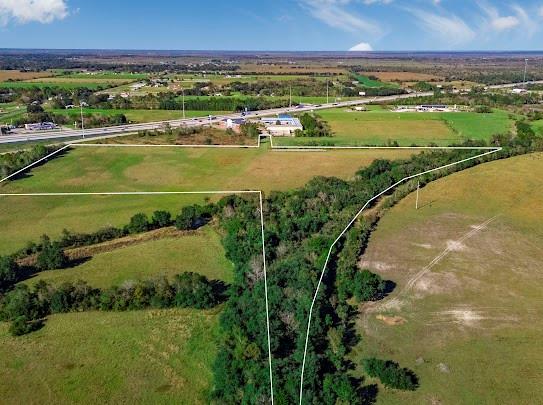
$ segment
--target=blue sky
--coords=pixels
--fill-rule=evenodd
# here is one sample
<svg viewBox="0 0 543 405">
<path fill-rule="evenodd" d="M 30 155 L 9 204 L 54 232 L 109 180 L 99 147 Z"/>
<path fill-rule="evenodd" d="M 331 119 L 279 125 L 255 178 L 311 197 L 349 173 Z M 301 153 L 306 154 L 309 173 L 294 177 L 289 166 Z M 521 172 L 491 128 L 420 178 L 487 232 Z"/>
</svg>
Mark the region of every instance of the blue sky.
<svg viewBox="0 0 543 405">
<path fill-rule="evenodd" d="M 261 0 L 155 0 L 151 2 L 136 0 L 0 0 L 0 48 L 74 48 L 216 50 L 326 50 L 341 51 L 353 48 L 360 50 L 543 50 L 543 0 Z"/>
</svg>

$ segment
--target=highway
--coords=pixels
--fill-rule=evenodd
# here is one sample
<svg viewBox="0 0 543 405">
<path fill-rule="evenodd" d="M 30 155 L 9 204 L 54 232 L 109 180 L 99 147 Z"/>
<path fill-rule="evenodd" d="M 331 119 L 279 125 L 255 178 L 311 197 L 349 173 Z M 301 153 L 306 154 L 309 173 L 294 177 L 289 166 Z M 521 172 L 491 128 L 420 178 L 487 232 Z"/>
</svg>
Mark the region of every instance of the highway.
<svg viewBox="0 0 543 405">
<path fill-rule="evenodd" d="M 250 118 L 269 116 L 291 113 L 333 108 L 351 107 L 354 106 L 382 102 L 388 102 L 417 97 L 431 96 L 434 92 L 423 92 L 416 93 L 379 97 L 369 98 L 324 104 L 317 106 L 313 105 L 289 107 L 280 108 L 250 112 L 243 116 L 242 113 L 235 113 L 224 115 L 214 116 L 210 120 L 208 116 L 203 117 L 187 119 L 172 120 L 98 128 L 79 130 L 64 129 L 53 131 L 44 131 L 32 133 L 19 134 L 18 133 L 0 136 L 0 144 L 41 141 L 48 140 L 89 139 L 106 136 L 132 133 L 144 130 L 152 130 L 161 129 L 168 125 L 173 128 L 184 126 L 189 127 L 208 125 L 218 123 L 225 119 Z M 510 88 L 523 85 L 523 83 L 512 83 L 502 85 L 488 86 L 489 89 L 495 89 Z M 528 84 L 543 84 L 543 80 L 536 82 L 528 82 Z"/>
</svg>

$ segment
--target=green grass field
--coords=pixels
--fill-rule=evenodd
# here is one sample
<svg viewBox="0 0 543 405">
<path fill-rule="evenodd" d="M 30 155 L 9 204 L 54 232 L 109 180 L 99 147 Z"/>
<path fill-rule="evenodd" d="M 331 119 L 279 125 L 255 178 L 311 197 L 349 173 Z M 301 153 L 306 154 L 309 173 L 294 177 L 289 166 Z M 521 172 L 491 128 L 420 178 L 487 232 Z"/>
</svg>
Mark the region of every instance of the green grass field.
<svg viewBox="0 0 543 405">
<path fill-rule="evenodd" d="M 48 87 L 57 87 L 69 90 L 74 89 L 83 88 L 87 88 L 93 90 L 97 90 L 101 88 L 107 88 L 114 84 L 110 82 L 103 82 L 99 83 L 95 82 L 81 81 L 77 82 L 73 81 L 52 80 L 54 81 L 34 82 L 27 81 L 9 82 L 0 82 L 0 88 L 27 89 L 33 88 L 37 88 L 42 89 Z"/>
<path fill-rule="evenodd" d="M 216 354 L 218 308 L 210 311 L 182 310 L 157 310 L 116 313 L 91 312 L 56 315 L 49 317 L 43 329 L 24 337 L 10 337 L 7 323 L 0 323 L 0 395 L 2 404 L 40 403 L 61 404 L 77 403 L 84 404 L 112 403 L 123 404 L 143 403 L 151 404 L 207 404 L 212 378 L 211 367 Z"/>
<path fill-rule="evenodd" d="M 386 83 L 376 80 L 371 79 L 368 77 L 363 75 L 357 74 L 353 75 L 353 77 L 362 85 L 366 87 L 374 88 L 385 87 L 397 87 L 397 85 L 396 84 Z"/>
<path fill-rule="evenodd" d="M 419 145 L 425 146 L 431 143 L 444 146 L 462 142 L 468 139 L 479 140 L 488 140 L 494 134 L 508 132 L 512 126 L 512 122 L 506 112 L 498 111 L 491 114 L 479 114 L 466 112 L 452 113 L 396 113 L 388 111 L 377 110 L 362 112 L 351 111 L 347 109 L 331 109 L 316 112 L 331 126 L 334 137 L 324 138 L 278 138 L 273 141 L 280 145 L 300 145 L 316 142 L 331 142 L 338 146 L 349 146 L 382 145 L 390 141 L 396 141 L 401 146 Z"/>
<path fill-rule="evenodd" d="M 370 356 L 391 359 L 415 371 L 420 378 L 420 389 L 411 393 L 381 389 L 378 404 L 413 404 L 430 403 L 453 404 L 527 404 L 543 402 L 543 389 L 540 383 L 543 358 L 540 343 L 543 336 L 543 303 L 540 292 L 543 287 L 543 250 L 543 191 L 539 174 L 543 169 L 543 154 L 538 153 L 490 163 L 442 179 L 423 188 L 420 195 L 422 208 L 415 211 L 415 195 L 410 195 L 385 214 L 372 236 L 367 250 L 361 261 L 361 267 L 366 267 L 397 283 L 397 287 L 386 300 L 361 306 L 357 326 L 363 338 L 353 353 L 353 362 L 360 364 L 361 359 Z M 474 226 L 482 224 L 491 219 L 485 228 L 477 230 Z"/>
<path fill-rule="evenodd" d="M 149 241 L 134 245 L 95 255 L 88 261 L 74 268 L 42 272 L 25 283 L 32 284 L 42 280 L 58 285 L 64 282 L 74 282 L 80 280 L 86 280 L 92 287 L 108 288 L 114 285 L 118 286 L 127 281 L 145 281 L 160 276 L 172 277 L 183 272 L 196 272 L 203 275 L 212 280 L 222 280 L 228 282 L 232 280 L 232 265 L 225 257 L 225 253 L 220 240 L 220 236 L 210 227 L 205 227 L 193 235 Z"/>
</svg>

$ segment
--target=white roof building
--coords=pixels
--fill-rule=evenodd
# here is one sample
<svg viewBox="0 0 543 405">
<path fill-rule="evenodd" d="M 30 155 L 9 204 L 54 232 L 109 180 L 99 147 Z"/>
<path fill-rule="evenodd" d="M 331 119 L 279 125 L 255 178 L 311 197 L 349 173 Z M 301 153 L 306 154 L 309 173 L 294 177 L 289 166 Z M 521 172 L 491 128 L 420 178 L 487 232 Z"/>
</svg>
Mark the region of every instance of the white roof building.
<svg viewBox="0 0 543 405">
<path fill-rule="evenodd" d="M 280 115 L 276 118 L 262 118 L 261 121 L 265 126 L 267 130 L 271 135 L 278 136 L 293 136 L 297 130 L 304 130 L 303 126 L 298 118 L 295 118 L 288 115 Z"/>
</svg>

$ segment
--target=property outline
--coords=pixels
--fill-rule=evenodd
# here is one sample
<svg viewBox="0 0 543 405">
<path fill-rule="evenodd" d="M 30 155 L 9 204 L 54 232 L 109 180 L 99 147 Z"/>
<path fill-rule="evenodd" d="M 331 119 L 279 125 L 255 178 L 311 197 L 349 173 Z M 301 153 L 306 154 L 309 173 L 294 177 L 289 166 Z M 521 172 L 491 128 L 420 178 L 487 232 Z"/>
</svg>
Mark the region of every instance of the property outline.
<svg viewBox="0 0 543 405">
<path fill-rule="evenodd" d="M 366 150 L 393 150 L 397 149 L 410 150 L 476 150 L 487 151 L 481 154 L 406 177 L 369 199 L 331 245 L 319 279 L 309 312 L 300 382 L 300 400 L 298 404 L 302 405 L 303 397 L 303 384 L 308 342 L 309 338 L 313 308 L 315 303 L 334 247 L 372 202 L 401 184 L 415 178 L 469 161 L 502 151 L 502 147 L 425 146 L 414 147 L 376 146 L 273 146 L 273 135 L 263 135 L 258 137 L 258 145 L 146 145 L 110 144 L 86 144 L 78 142 L 70 142 L 61 148 L 12 174 L 0 180 L 0 184 L 40 163 L 72 146 L 97 147 L 131 147 L 214 148 L 260 148 L 262 137 L 269 137 L 271 149 L 277 151 L 309 152 L 339 149 Z M 262 191 L 246 190 L 244 191 L 192 191 L 122 192 L 56 193 L 14 193 L 0 194 L 0 197 L 9 196 L 70 196 L 93 195 L 155 195 L 190 194 L 259 194 L 260 205 L 261 227 L 265 289 L 265 297 L 267 328 L 269 368 L 271 397 L 271 403 L 274 404 L 272 362 L 269 315 L 267 276 L 266 262 Z"/>
</svg>

